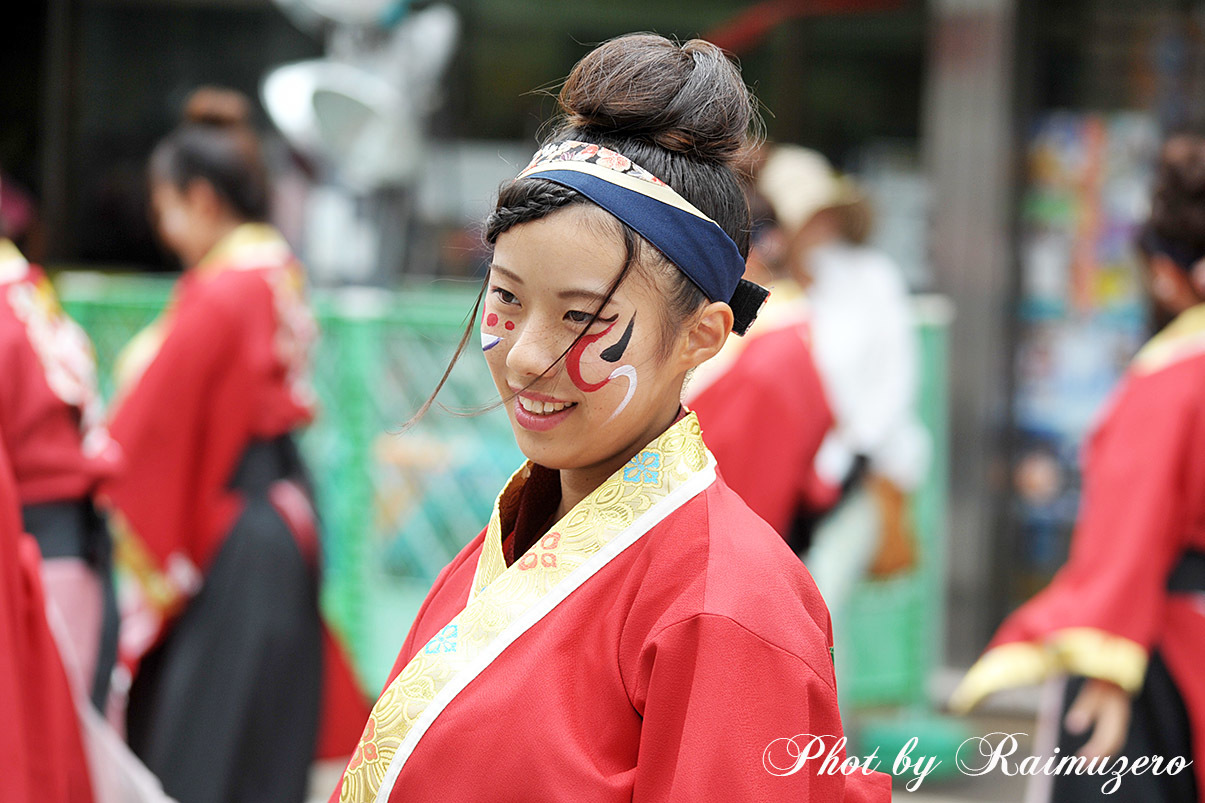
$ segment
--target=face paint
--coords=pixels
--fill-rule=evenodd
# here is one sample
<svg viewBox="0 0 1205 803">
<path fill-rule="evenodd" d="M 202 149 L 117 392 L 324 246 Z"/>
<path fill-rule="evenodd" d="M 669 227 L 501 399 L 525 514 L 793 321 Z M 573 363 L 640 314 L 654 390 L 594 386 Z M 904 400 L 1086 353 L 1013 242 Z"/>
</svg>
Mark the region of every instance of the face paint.
<svg viewBox="0 0 1205 803">
<path fill-rule="evenodd" d="M 501 342 L 502 338 L 488 333 L 484 329 L 480 332 L 483 351 L 487 351 L 496 346 Z M 484 315 L 483 321 L 485 326 L 493 326 L 497 324 L 498 320 L 497 314 L 492 312 Z M 513 329 L 513 323 L 508 321 L 507 329 Z"/>
<path fill-rule="evenodd" d="M 635 316 L 633 315 L 628 324 L 620 340 L 616 343 L 602 351 L 600 355 L 603 360 L 610 362 L 617 362 L 621 358 L 629 343 L 633 329 Z"/>
<path fill-rule="evenodd" d="M 614 323 L 598 334 L 584 337 L 571 349 L 566 361 L 567 371 L 575 386 L 585 392 L 593 392 L 602 388 L 613 379 L 624 377 L 628 379 L 629 385 L 624 399 L 608 419 L 608 422 L 621 413 L 633 396 L 637 385 L 637 380 L 634 366 L 627 364 L 619 366 L 603 381 L 596 383 L 586 383 L 581 376 L 580 360 L 585 350 L 589 345 L 608 334 L 613 327 Z M 600 355 L 606 362 L 618 362 L 622 357 L 630 341 L 634 325 L 634 314 L 619 341 L 603 350 Z"/>
<path fill-rule="evenodd" d="M 635 392 L 637 384 L 637 378 L 634 366 L 626 364 L 616 368 L 607 379 L 614 379 L 621 376 L 628 378 L 629 382 L 629 386 L 624 398 L 620 404 L 607 420 L 608 422 L 618 416 L 627 405 L 633 396 Z"/>
<path fill-rule="evenodd" d="M 566 360 L 566 369 L 571 380 L 576 387 L 584 392 L 594 392 L 605 386 L 609 382 L 610 377 L 600 382 L 594 383 L 588 383 L 582 378 L 580 364 L 582 356 L 586 348 L 609 333 L 614 326 L 613 322 L 603 331 L 594 335 L 583 336 L 571 349 Z"/>
</svg>

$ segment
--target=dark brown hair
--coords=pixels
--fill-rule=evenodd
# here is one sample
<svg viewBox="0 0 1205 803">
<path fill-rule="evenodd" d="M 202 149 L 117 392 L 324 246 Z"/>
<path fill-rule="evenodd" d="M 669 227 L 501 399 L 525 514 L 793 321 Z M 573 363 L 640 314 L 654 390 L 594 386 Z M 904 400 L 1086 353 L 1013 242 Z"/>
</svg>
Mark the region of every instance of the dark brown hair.
<svg viewBox="0 0 1205 803">
<path fill-rule="evenodd" d="M 195 180 L 206 181 L 237 217 L 249 221 L 264 221 L 269 216 L 269 192 L 267 171 L 262 156 L 259 141 L 250 123 L 251 107 L 247 97 L 236 90 L 204 87 L 195 91 L 187 100 L 183 122 L 157 145 L 150 158 L 150 172 L 152 179 L 169 181 L 182 192 Z"/>
<path fill-rule="evenodd" d="M 1182 254 L 1192 254 L 1196 259 L 1205 254 L 1205 136 L 1195 133 L 1181 133 L 1169 137 L 1161 150 L 1156 169 L 1151 201 L 1150 217 L 1144 229 L 1145 233 Z M 1182 266 L 1190 270 L 1191 264 Z"/>
<path fill-rule="evenodd" d="M 577 63 L 557 96 L 561 111 L 544 143 L 571 139 L 614 149 L 662 180 L 715 222 L 734 240 L 742 256 L 748 256 L 751 226 L 748 208 L 735 166 L 750 142 L 750 130 L 757 122 L 753 99 L 735 64 L 714 44 L 697 39 L 678 44 L 656 34 L 629 34 L 601 44 Z M 662 282 L 668 300 L 662 320 L 661 354 L 667 352 L 685 320 L 708 301 L 700 289 L 625 222 L 610 218 L 626 249 L 622 268 L 584 330 L 546 371 L 551 369 L 585 333 L 634 267 L 648 280 Z M 509 181 L 500 189 L 496 205 L 486 222 L 484 237 L 491 246 L 509 228 L 548 216 L 571 205 L 592 203 L 574 190 L 537 177 Z M 418 420 L 430 406 L 471 337 L 489 280 L 488 274 L 451 363 L 429 398 L 407 425 Z"/>
</svg>

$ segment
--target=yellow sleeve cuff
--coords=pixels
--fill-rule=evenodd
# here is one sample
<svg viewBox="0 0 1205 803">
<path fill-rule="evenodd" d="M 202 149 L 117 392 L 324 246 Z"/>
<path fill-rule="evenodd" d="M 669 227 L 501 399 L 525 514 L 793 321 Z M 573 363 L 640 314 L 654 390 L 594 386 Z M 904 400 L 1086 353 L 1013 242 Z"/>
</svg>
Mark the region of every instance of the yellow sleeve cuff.
<svg viewBox="0 0 1205 803">
<path fill-rule="evenodd" d="M 1147 650 L 1136 642 L 1095 628 L 1067 628 L 1056 632 L 1045 643 L 1021 642 L 1005 644 L 988 651 L 969 671 L 950 698 L 949 706 L 955 713 L 967 713 L 988 695 L 1007 688 L 1038 684 L 1053 674 L 1064 673 L 1096 678 L 1114 683 L 1131 694 L 1136 693 L 1142 686 L 1148 658 Z"/>
</svg>

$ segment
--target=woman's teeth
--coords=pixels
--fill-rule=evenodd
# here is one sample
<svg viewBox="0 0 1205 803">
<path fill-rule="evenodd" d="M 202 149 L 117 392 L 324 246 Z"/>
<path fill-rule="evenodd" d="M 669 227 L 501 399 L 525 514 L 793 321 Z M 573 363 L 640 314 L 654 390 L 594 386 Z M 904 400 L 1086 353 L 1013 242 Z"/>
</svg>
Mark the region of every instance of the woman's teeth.
<svg viewBox="0 0 1205 803">
<path fill-rule="evenodd" d="M 557 412 L 570 407 L 575 406 L 576 403 L 567 403 L 559 402 L 553 403 L 531 400 L 523 396 L 519 396 L 519 402 L 523 409 L 531 413 L 539 415 L 545 415 Z"/>
</svg>

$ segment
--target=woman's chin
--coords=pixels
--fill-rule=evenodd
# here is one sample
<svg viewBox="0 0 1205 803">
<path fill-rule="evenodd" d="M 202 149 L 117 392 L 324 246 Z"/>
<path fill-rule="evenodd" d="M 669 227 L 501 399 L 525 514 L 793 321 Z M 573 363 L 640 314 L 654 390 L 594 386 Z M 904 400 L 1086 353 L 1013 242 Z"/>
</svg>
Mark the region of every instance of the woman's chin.
<svg viewBox="0 0 1205 803">
<path fill-rule="evenodd" d="M 557 470 L 575 467 L 572 457 L 566 454 L 568 450 L 555 443 L 550 443 L 550 437 L 533 437 L 533 434 L 516 427 L 515 434 L 517 445 L 525 458 L 546 468 Z"/>
<path fill-rule="evenodd" d="M 567 438 L 560 433 L 542 432 L 532 432 L 523 428 L 511 421 L 517 445 L 525 458 L 546 468 L 555 470 L 576 469 L 588 463 L 583 459 L 581 439 Z"/>
</svg>

